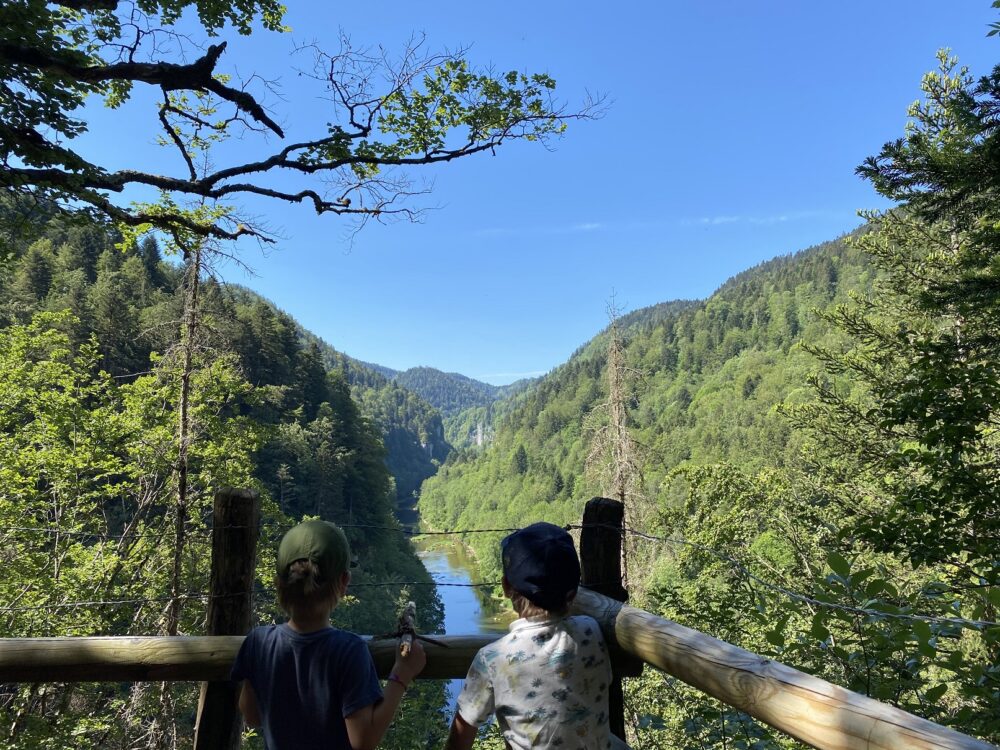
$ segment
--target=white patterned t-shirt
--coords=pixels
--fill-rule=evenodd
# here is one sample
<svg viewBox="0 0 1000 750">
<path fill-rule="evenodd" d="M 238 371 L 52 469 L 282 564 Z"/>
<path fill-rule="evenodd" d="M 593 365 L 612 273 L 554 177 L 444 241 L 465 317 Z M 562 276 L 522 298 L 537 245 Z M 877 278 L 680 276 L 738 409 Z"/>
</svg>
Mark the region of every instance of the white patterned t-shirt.
<svg viewBox="0 0 1000 750">
<path fill-rule="evenodd" d="M 518 750 L 549 748 L 564 750 L 604 750 L 611 747 L 608 713 L 608 692 L 612 673 L 606 647 L 596 620 L 586 616 L 524 618 L 513 622 L 507 635 L 480 650 L 474 659 L 457 702 L 457 711 L 468 724 L 479 727 L 494 713 L 507 744 Z"/>
</svg>

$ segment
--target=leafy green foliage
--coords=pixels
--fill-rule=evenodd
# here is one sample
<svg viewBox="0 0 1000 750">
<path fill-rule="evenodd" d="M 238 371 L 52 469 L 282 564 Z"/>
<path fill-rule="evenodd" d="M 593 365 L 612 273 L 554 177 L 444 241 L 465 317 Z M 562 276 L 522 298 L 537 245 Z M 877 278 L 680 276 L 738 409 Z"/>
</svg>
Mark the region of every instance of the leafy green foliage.
<svg viewBox="0 0 1000 750">
<path fill-rule="evenodd" d="M 173 555 L 177 448 L 176 409 L 184 364 L 176 346 L 181 306 L 178 268 L 160 262 L 158 247 L 148 239 L 125 253 L 113 249 L 115 238 L 54 219 L 44 239 L 17 248 L 0 281 L 0 527 L 7 574 L 0 586 L 4 632 L 14 636 L 118 634 L 154 634 L 162 630 Z M 316 514 L 358 527 L 346 529 L 360 562 L 352 595 L 334 614 L 337 624 L 370 634 L 392 630 L 399 597 L 417 601 L 423 628 L 434 631 L 441 620 L 440 603 L 430 586 L 406 587 L 403 582 L 429 583 L 429 577 L 395 524 L 393 486 L 379 429 L 362 412 L 340 370 L 328 370 L 317 347 L 303 345 L 294 322 L 257 298 L 204 282 L 204 334 L 194 354 L 189 412 L 193 437 L 188 456 L 189 495 L 181 560 L 182 606 L 179 632 L 202 632 L 209 575 L 209 529 L 213 491 L 222 486 L 252 487 L 262 491 L 265 533 L 260 540 L 258 617 L 265 622 L 277 614 L 270 591 L 276 544 L 282 530 L 304 514 Z M 167 692 L 142 684 L 134 686 L 43 686 L 3 692 L 0 713 L 11 734 L 0 746 L 132 747 L 139 737 L 162 737 L 174 731 L 161 717 L 177 714 L 181 736 L 190 735 L 197 691 L 175 684 Z M 410 699 L 417 713 L 395 730 L 394 746 L 409 747 L 440 738 L 444 723 L 427 707 L 442 705 L 443 684 L 430 682 Z M 364 585 L 399 580 L 399 586 Z"/>
<path fill-rule="evenodd" d="M 989 78 L 976 83 L 943 54 L 940 70 L 924 78 L 926 99 L 913 106 L 907 135 L 859 169 L 884 193 L 905 205 L 870 217 L 869 226 L 851 238 L 746 271 L 726 283 L 706 302 L 636 314 L 628 331 L 627 364 L 647 376 L 628 404 L 637 419 L 636 438 L 650 450 L 644 468 L 654 500 L 635 523 L 666 540 L 637 551 L 652 572 L 631 596 L 652 611 L 872 697 L 994 742 L 1000 737 L 1000 701 L 996 493 L 1000 485 L 996 410 L 1000 400 L 1000 357 L 994 148 L 996 99 Z M 530 391 L 497 421 L 495 442 L 483 453 L 458 455 L 427 483 L 420 507 L 431 526 L 521 526 L 527 518 L 576 523 L 590 488 L 583 472 L 582 417 L 604 398 L 600 336 Z M 627 685 L 627 705 L 636 742 L 640 747 L 793 747 L 797 744 L 661 674 L 651 672 Z M 475 538 L 485 575 L 496 574 L 495 539 Z"/>
<path fill-rule="evenodd" d="M 942 52 L 940 70 L 924 78 L 925 101 L 913 106 L 905 146 L 887 145 L 879 159 L 865 163 L 877 188 L 906 202 L 896 211 L 872 217 L 872 230 L 859 240 L 883 274 L 871 297 L 832 312 L 829 318 L 851 336 L 851 346 L 841 350 L 816 349 L 830 376 L 817 380 L 818 403 L 798 412 L 795 419 L 813 435 L 823 460 L 816 477 L 846 513 L 843 532 L 864 557 L 881 556 L 905 585 L 859 584 L 865 577 L 840 563 L 826 582 L 832 596 L 856 595 L 850 589 L 861 589 L 871 605 L 892 615 L 921 612 L 931 619 L 889 620 L 868 644 L 875 662 L 892 660 L 884 649 L 896 649 L 909 658 L 898 668 L 915 692 L 934 696 L 910 703 L 913 710 L 931 700 L 936 719 L 995 740 L 1000 732 L 999 624 L 993 600 L 1000 576 L 994 541 L 1000 532 L 995 511 L 1000 476 L 996 427 L 1000 377 L 1000 349 L 995 334 L 1000 318 L 997 296 L 986 291 L 998 288 L 998 270 L 994 261 L 996 212 L 992 182 L 978 161 L 991 138 L 979 98 L 984 92 Z M 927 184 L 927 194 L 906 190 L 907 179 Z M 851 380 L 854 394 L 847 398 L 835 378 Z M 869 688 L 880 696 L 887 691 L 880 679 Z"/>
<path fill-rule="evenodd" d="M 274 0 L 142 0 L 131 4 L 114 0 L 79 0 L 62 5 L 44 0 L 15 0 L 0 7 L 0 162 L 0 189 L 28 205 L 38 198 L 115 223 L 128 247 L 148 232 L 159 231 L 183 248 L 196 240 L 235 240 L 248 235 L 273 243 L 274 237 L 239 209 L 241 195 L 309 205 L 317 212 L 353 216 L 359 223 L 415 217 L 421 209 L 404 205 L 417 191 L 404 174 L 384 175 L 383 169 L 437 164 L 493 150 L 512 140 L 543 141 L 562 135 L 568 121 L 599 115 L 599 103 L 588 103 L 581 111 L 568 113 L 553 99 L 554 81 L 549 75 L 476 69 L 460 54 L 427 55 L 416 38 L 396 57 L 352 49 L 345 35 L 336 54 L 314 49 L 317 93 L 330 101 L 330 121 L 317 132 L 275 149 L 255 136 L 261 130 L 285 138 L 259 88 L 232 85 L 233 76 L 218 69 L 227 44 L 240 41 L 235 36 L 212 45 L 207 42 L 230 29 L 245 37 L 257 29 L 283 31 L 284 6 Z M 161 143 L 177 151 L 183 168 L 179 174 L 157 173 L 138 163 L 116 171 L 91 159 L 75 139 L 90 126 L 83 105 L 88 96 L 102 95 L 108 108 L 117 109 L 127 102 L 135 85 L 158 87 L 163 98 L 151 123 Z M 244 159 L 217 169 L 204 155 L 210 144 L 243 137 Z M 119 197 L 126 187 L 137 185 L 160 192 L 156 203 L 127 203 Z M 281 72 L 254 72 L 266 92 Z M 198 21 L 179 26 L 182 15 Z M 300 182 L 289 188 L 287 176 Z"/>
<path fill-rule="evenodd" d="M 30 636 L 155 633 L 161 630 L 171 548 L 162 542 L 172 521 L 167 505 L 176 455 L 169 404 L 176 399 L 178 384 L 172 364 L 160 361 L 152 372 L 117 388 L 107 374 L 96 369 L 98 355 L 92 342 L 75 348 L 66 330 L 76 322 L 68 315 L 39 314 L 27 325 L 0 330 L 0 367 L 4 373 L 2 394 L 3 412 L 0 446 L 4 468 L 0 476 L 0 517 L 8 574 L 3 581 L 5 633 Z M 232 411 L 237 402 L 251 396 L 253 389 L 240 377 L 231 358 L 221 358 L 198 372 L 192 412 L 202 438 L 194 447 L 192 481 L 195 492 L 188 534 L 205 542 L 213 487 L 230 485 L 254 486 L 251 457 L 261 436 L 253 424 Z M 105 746 L 155 728 L 154 712 L 137 710 L 142 700 L 119 689 L 34 687 L 3 695 L 0 711 L 8 722 L 14 746 L 70 743 L 75 734 L 84 746 Z M 202 591 L 208 578 L 208 549 L 203 545 L 183 556 L 183 590 L 196 593 L 185 597 L 181 623 L 184 632 L 199 632 L 204 620 Z M 129 717 L 120 723 L 88 718 L 90 714 L 114 711 Z M 177 705 L 193 705 L 194 695 L 178 690 Z"/>
<path fill-rule="evenodd" d="M 132 85 L 126 77 L 88 75 L 85 71 L 102 67 L 114 61 L 114 43 L 123 37 L 123 18 L 115 12 L 117 2 L 93 3 L 93 9 L 79 11 L 43 0 L 15 0 L 0 7 L 0 43 L 5 51 L 0 57 L 0 78 L 5 95 L 0 98 L 0 156 L 6 164 L 15 160 L 32 167 L 56 167 L 91 170 L 96 169 L 59 140 L 75 138 L 88 128 L 84 119 L 73 115 L 91 94 L 105 94 L 113 106 L 121 105 Z M 209 35 L 230 23 L 243 34 L 250 33 L 252 21 L 259 14 L 266 28 L 280 29 L 284 8 L 272 0 L 243 0 L 233 3 L 210 0 L 146 0 L 136 3 L 136 12 L 145 17 L 129 19 L 139 34 L 148 31 L 142 24 L 172 26 L 186 8 L 193 8 Z"/>
</svg>

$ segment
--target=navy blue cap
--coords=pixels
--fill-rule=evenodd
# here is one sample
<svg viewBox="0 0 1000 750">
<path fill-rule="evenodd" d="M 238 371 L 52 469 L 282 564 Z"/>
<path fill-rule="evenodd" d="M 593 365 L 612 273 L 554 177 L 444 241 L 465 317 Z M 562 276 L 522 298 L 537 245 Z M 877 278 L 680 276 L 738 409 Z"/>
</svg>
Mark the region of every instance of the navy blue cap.
<svg viewBox="0 0 1000 750">
<path fill-rule="evenodd" d="M 580 582 L 580 564 L 571 536 L 563 529 L 551 523 L 539 522 L 511 534 L 501 541 L 501 550 L 504 576 L 513 588 L 533 603 L 547 610 L 558 610 L 564 607 L 570 594 L 575 594 Z"/>
</svg>

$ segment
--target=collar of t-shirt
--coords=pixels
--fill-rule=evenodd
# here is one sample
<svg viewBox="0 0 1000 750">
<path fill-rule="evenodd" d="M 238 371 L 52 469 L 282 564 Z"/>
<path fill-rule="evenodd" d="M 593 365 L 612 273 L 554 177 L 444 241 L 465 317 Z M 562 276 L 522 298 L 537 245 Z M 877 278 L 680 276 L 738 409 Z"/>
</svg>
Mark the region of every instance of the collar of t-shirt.
<svg viewBox="0 0 1000 750">
<path fill-rule="evenodd" d="M 521 618 L 514 621 L 508 626 L 511 633 L 518 631 L 540 627 L 547 627 L 552 626 L 566 619 L 567 615 L 541 615 L 532 617 Z"/>
</svg>

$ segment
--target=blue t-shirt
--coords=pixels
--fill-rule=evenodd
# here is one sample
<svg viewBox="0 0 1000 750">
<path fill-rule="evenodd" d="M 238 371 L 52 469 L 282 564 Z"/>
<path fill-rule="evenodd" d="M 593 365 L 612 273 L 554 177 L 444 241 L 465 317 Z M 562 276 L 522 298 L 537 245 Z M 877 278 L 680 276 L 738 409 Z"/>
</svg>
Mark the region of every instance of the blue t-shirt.
<svg viewBox="0 0 1000 750">
<path fill-rule="evenodd" d="M 262 721 L 261 727 L 267 750 L 351 750 L 344 717 L 381 699 L 382 695 L 374 664 L 365 642 L 355 634 L 330 627 L 309 633 L 297 633 L 286 624 L 257 627 L 246 637 L 235 660 L 231 675 L 232 680 L 249 680 L 255 692 Z"/>
</svg>

